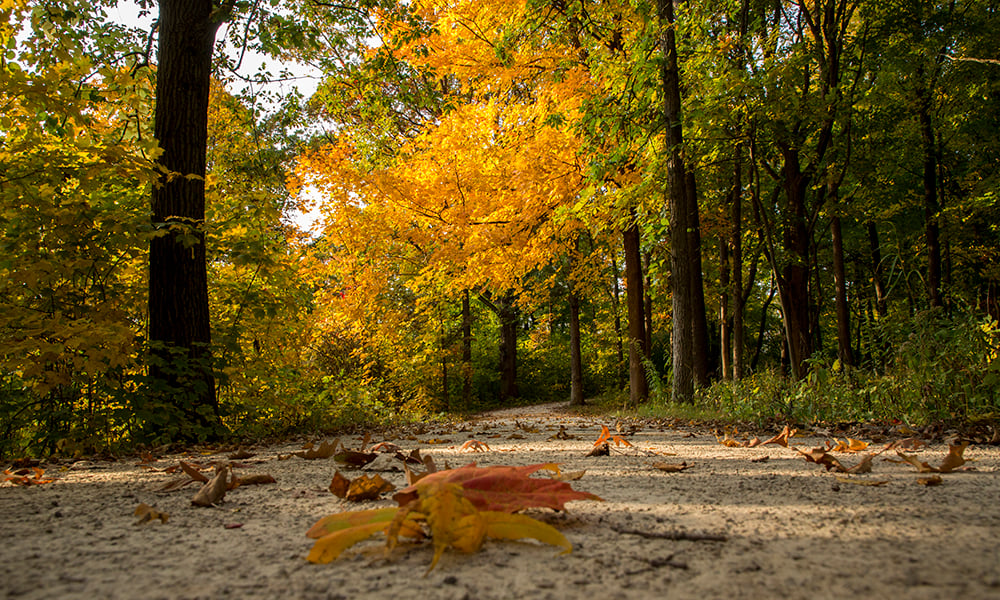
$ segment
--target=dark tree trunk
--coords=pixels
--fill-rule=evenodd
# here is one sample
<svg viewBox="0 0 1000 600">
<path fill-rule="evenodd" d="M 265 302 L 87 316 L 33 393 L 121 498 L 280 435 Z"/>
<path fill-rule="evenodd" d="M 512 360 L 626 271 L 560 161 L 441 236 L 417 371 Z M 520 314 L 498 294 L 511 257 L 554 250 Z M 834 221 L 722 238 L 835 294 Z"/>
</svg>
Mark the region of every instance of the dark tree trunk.
<svg viewBox="0 0 1000 600">
<path fill-rule="evenodd" d="M 649 275 L 649 270 L 650 256 L 648 252 L 644 256 L 644 263 L 643 267 L 644 279 L 644 330 L 643 353 L 646 358 L 650 358 L 652 354 L 652 316 L 653 310 L 652 306 L 651 289 L 652 285 Z"/>
<path fill-rule="evenodd" d="M 616 375 L 619 389 L 624 388 L 625 382 L 625 362 L 623 346 L 623 334 L 621 321 L 620 300 L 620 273 L 614 253 L 612 250 L 611 255 L 612 279 L 612 308 L 614 315 L 614 329 L 616 336 L 616 354 L 617 358 L 616 369 Z"/>
<path fill-rule="evenodd" d="M 204 225 L 207 125 L 213 46 L 218 23 L 213 21 L 212 0 L 160 0 L 159 33 L 155 117 L 155 135 L 164 151 L 157 161 L 165 172 L 152 192 L 152 224 L 159 234 L 150 242 L 149 303 L 149 337 L 152 353 L 150 367 L 151 387 L 168 405 L 159 416 L 158 431 L 146 433 L 190 440 L 217 435 L 221 429 L 210 351 L 211 342 Z"/>
<path fill-rule="evenodd" d="M 672 315 L 673 325 L 672 350 L 673 376 L 671 394 L 672 402 L 693 402 L 695 379 L 702 367 L 695 361 L 707 360 L 707 328 L 704 338 L 699 341 L 700 330 L 705 324 L 704 314 L 697 315 L 699 292 L 703 312 L 704 308 L 703 290 L 693 289 L 701 282 L 700 257 L 696 195 L 691 186 L 692 179 L 688 177 L 683 157 L 683 133 L 680 118 L 681 114 L 680 81 L 674 26 L 673 3 L 669 0 L 657 0 L 657 13 L 660 24 L 659 50 L 663 58 L 660 75 L 663 94 L 662 117 L 666 131 L 667 173 L 667 195 L 670 217 L 672 300 Z M 696 359 L 695 352 L 704 353 Z"/>
<path fill-rule="evenodd" d="M 940 230 L 938 222 L 939 204 L 937 174 L 937 154 L 932 121 L 930 91 L 924 88 L 922 83 L 918 83 L 917 92 L 917 108 L 921 138 L 921 144 L 923 159 L 923 188 L 925 223 L 925 241 L 927 248 L 927 292 L 930 306 L 935 307 L 944 306 L 941 294 L 941 263 Z M 924 77 L 924 70 L 918 67 L 917 74 L 918 81 Z"/>
<path fill-rule="evenodd" d="M 812 355 L 812 339 L 810 335 L 809 256 L 809 234 L 806 215 L 806 200 L 807 178 L 801 171 L 798 148 L 783 145 L 782 150 L 784 161 L 782 175 L 786 204 L 784 212 L 783 247 L 787 255 L 778 280 L 778 289 L 786 338 L 790 371 L 794 379 L 800 379 L 806 375 L 806 360 Z"/>
<path fill-rule="evenodd" d="M 719 238 L 719 256 L 720 274 L 719 278 L 720 290 L 720 305 L 719 318 L 720 322 L 721 374 L 723 380 L 733 380 L 731 359 L 732 355 L 732 344 L 731 340 L 732 322 L 730 303 L 730 288 L 731 284 L 730 271 L 730 251 L 729 242 L 723 237 Z"/>
<path fill-rule="evenodd" d="M 463 408 L 467 409 L 471 406 L 472 384 L 472 321 L 470 295 L 469 291 L 465 289 L 462 300 L 462 396 Z"/>
<path fill-rule="evenodd" d="M 744 354 L 745 342 L 744 315 L 745 303 L 743 289 L 742 207 L 743 199 L 742 170 L 742 144 L 738 143 L 735 150 L 734 182 L 731 203 L 731 230 L 730 234 L 731 258 L 731 296 L 733 304 L 732 311 L 732 360 L 731 373 L 733 381 L 738 381 L 743 378 L 744 366 Z"/>
<path fill-rule="evenodd" d="M 886 291 L 884 286 L 882 260 L 878 230 L 875 223 L 868 223 L 867 228 L 871 252 L 871 267 L 875 293 L 876 297 L 876 313 L 879 318 L 884 318 L 887 314 L 887 306 Z"/>
<path fill-rule="evenodd" d="M 838 354 L 841 364 L 845 366 L 854 366 L 853 354 L 851 345 L 850 312 L 847 296 L 841 220 L 839 216 L 833 216 L 831 220 L 831 233 L 833 249 L 833 272 L 835 284 L 835 301 L 837 318 L 838 342 Z"/>
<path fill-rule="evenodd" d="M 648 384 L 643 363 L 643 348 L 645 337 L 645 324 L 643 282 L 640 235 L 636 214 L 633 209 L 631 216 L 631 222 L 623 232 L 624 252 L 625 256 L 628 315 L 629 387 L 630 392 L 629 400 L 632 405 L 637 405 L 648 399 Z"/>
<path fill-rule="evenodd" d="M 519 397 L 519 393 L 517 381 L 517 348 L 518 312 L 511 297 L 505 297 L 500 305 L 499 317 L 501 326 L 501 391 L 501 400 L 509 400 Z"/>
<path fill-rule="evenodd" d="M 570 318 L 571 384 L 570 404 L 576 406 L 582 406 L 584 402 L 582 357 L 581 352 L 580 311 L 580 302 L 576 290 L 571 290 L 568 299 Z"/>
<path fill-rule="evenodd" d="M 691 263 L 690 270 L 689 299 L 691 306 L 692 366 L 695 387 L 705 387 L 709 386 L 710 360 L 707 317 L 702 271 L 702 259 L 699 208 L 697 198 L 695 173 L 689 170 L 686 177 L 687 213 L 688 233 L 687 238 L 689 259 Z"/>
</svg>

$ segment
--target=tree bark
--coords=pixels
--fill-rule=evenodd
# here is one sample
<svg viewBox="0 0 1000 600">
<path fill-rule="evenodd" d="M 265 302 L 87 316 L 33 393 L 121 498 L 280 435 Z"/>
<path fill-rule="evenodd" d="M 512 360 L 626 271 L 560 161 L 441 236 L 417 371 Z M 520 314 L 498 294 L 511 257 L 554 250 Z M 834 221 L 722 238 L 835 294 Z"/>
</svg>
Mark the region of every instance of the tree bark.
<svg viewBox="0 0 1000 600">
<path fill-rule="evenodd" d="M 465 289 L 462 299 L 462 396 L 463 408 L 467 409 L 471 406 L 472 386 L 472 321 L 470 295 L 469 291 Z"/>
<path fill-rule="evenodd" d="M 150 242 L 149 289 L 149 337 L 152 353 L 149 373 L 154 384 L 150 387 L 168 406 L 160 416 L 156 434 L 190 440 L 218 435 L 221 428 L 210 349 L 211 339 L 204 225 L 208 106 L 213 48 L 218 22 L 214 21 L 212 0 L 160 0 L 159 37 L 154 133 L 164 151 L 157 160 L 164 173 L 152 193 L 152 223 L 158 234 Z"/>
<path fill-rule="evenodd" d="M 581 347 L 580 314 L 580 303 L 578 294 L 575 290 L 571 290 L 568 299 L 570 318 L 571 382 L 570 405 L 577 406 L 584 406 L 583 373 Z"/>
<path fill-rule="evenodd" d="M 694 386 L 696 378 L 707 378 L 707 328 L 705 324 L 703 289 L 695 289 L 701 287 L 699 218 L 693 179 L 687 173 L 683 156 L 683 132 L 681 122 L 680 78 L 674 27 L 673 1 L 669 0 L 657 0 L 657 13 L 660 25 L 659 47 L 663 60 L 660 73 L 663 96 L 662 117 L 666 134 L 665 139 L 667 158 L 667 187 L 665 191 L 669 207 L 670 219 L 673 334 L 671 348 L 673 371 L 671 398 L 673 402 L 692 402 L 694 398 Z M 697 314 L 699 303 L 702 313 Z"/>
<path fill-rule="evenodd" d="M 745 332 L 744 323 L 745 304 L 743 286 L 742 210 L 743 196 L 742 173 L 742 143 L 738 143 L 735 150 L 734 181 L 730 207 L 731 217 L 730 243 L 731 249 L 731 296 L 733 304 L 732 311 L 732 360 L 731 373 L 733 381 L 738 381 L 743 378 L 744 367 Z"/>
<path fill-rule="evenodd" d="M 611 254 L 612 282 L 612 308 L 614 316 L 613 322 L 616 339 L 616 355 L 617 359 L 616 368 L 616 376 L 619 390 L 625 387 L 625 360 L 624 356 L 620 304 L 620 273 L 614 252 L 612 249 Z"/>
<path fill-rule="evenodd" d="M 925 241 L 927 248 L 927 293 L 930 306 L 935 307 L 944 306 L 941 294 L 941 263 L 940 230 L 937 218 L 940 209 L 938 196 L 937 173 L 937 153 L 932 120 L 930 91 L 923 86 L 924 69 L 918 66 L 917 73 L 918 84 L 916 89 L 917 99 L 917 107 L 923 159 L 923 186 L 925 229 Z"/>
<path fill-rule="evenodd" d="M 831 233 L 833 249 L 833 272 L 835 284 L 835 301 L 837 318 L 838 342 L 838 354 L 841 364 L 846 367 L 854 366 L 853 352 L 851 344 L 850 313 L 847 296 L 841 218 L 834 215 L 831 220 Z"/>
<path fill-rule="evenodd" d="M 643 364 L 643 348 L 645 337 L 645 324 L 643 283 L 640 235 L 636 214 L 633 209 L 630 222 L 623 232 L 623 240 L 626 268 L 626 275 L 628 319 L 629 385 L 630 394 L 629 399 L 630 404 L 637 405 L 648 399 L 648 385 Z"/>
</svg>

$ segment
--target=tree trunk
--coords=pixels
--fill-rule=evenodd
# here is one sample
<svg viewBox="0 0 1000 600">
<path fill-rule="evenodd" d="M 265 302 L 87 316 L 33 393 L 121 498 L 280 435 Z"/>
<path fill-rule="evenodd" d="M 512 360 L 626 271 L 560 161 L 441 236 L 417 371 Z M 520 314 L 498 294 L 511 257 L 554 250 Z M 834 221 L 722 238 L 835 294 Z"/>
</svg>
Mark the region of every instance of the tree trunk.
<svg viewBox="0 0 1000 600">
<path fill-rule="evenodd" d="M 623 232 L 624 251 L 625 255 L 628 317 L 629 385 L 630 394 L 629 399 L 630 404 L 637 405 L 648 399 L 648 385 L 643 364 L 643 348 L 645 337 L 645 323 L 643 283 L 640 236 L 637 219 L 634 209 L 631 213 L 631 222 Z"/>
<path fill-rule="evenodd" d="M 932 121 L 930 91 L 924 88 L 920 81 L 924 75 L 924 70 L 918 67 L 917 72 L 918 85 L 917 90 L 917 109 L 920 129 L 923 160 L 923 187 L 925 222 L 925 241 L 927 248 L 927 292 L 930 306 L 937 307 L 944 305 L 941 295 L 941 264 L 940 231 L 938 221 L 939 206 L 937 176 L 937 154 Z"/>
<path fill-rule="evenodd" d="M 462 400 L 464 409 L 468 409 L 471 405 L 472 385 L 472 321 L 470 295 L 469 291 L 465 289 L 462 299 L 462 376 L 463 380 L 462 387 Z"/>
<path fill-rule="evenodd" d="M 835 284 L 835 301 L 837 318 L 838 342 L 838 354 L 841 364 L 846 367 L 854 366 L 853 354 L 851 344 L 850 319 L 850 311 L 847 296 L 842 233 L 840 217 L 835 215 L 831 220 L 831 233 L 833 249 L 833 272 Z"/>
<path fill-rule="evenodd" d="M 876 313 L 879 319 L 887 317 L 887 303 L 886 292 L 883 280 L 883 272 L 881 252 L 877 226 L 873 222 L 869 222 L 867 228 L 871 253 L 872 275 L 876 297 Z"/>
<path fill-rule="evenodd" d="M 570 405 L 579 406 L 584 405 L 583 374 L 581 348 L 580 315 L 580 306 L 579 297 L 575 290 L 571 290 L 568 299 L 570 318 L 571 379 Z"/>
<path fill-rule="evenodd" d="M 518 314 L 512 298 L 508 296 L 501 301 L 499 316 L 501 327 L 501 400 L 509 400 L 519 397 L 519 392 L 517 382 L 517 348 Z"/>
<path fill-rule="evenodd" d="M 742 212 L 743 193 L 742 176 L 742 143 L 738 143 L 735 150 L 734 182 L 731 201 L 731 230 L 730 234 L 731 258 L 731 297 L 733 302 L 732 313 L 732 364 L 731 371 L 733 381 L 738 381 L 743 378 L 744 368 L 744 359 L 745 337 L 744 320 L 745 304 L 743 288 Z"/>
<path fill-rule="evenodd" d="M 624 388 L 625 382 L 625 378 L 623 340 L 620 305 L 620 274 L 616 258 L 612 249 L 611 254 L 612 280 L 613 284 L 612 289 L 612 308 L 614 316 L 614 329 L 616 336 L 616 354 L 617 358 L 616 369 L 616 374 L 618 385 L 618 390 Z"/>
<path fill-rule="evenodd" d="M 731 284 L 730 275 L 730 253 L 729 242 L 723 237 L 719 238 L 719 256 L 720 274 L 719 278 L 720 290 L 720 308 L 719 312 L 721 357 L 721 375 L 723 380 L 733 380 L 731 359 L 732 355 L 732 345 L 731 341 L 732 323 L 730 304 L 730 288 Z"/>
<path fill-rule="evenodd" d="M 783 245 L 787 257 L 781 268 L 778 289 L 788 349 L 789 366 L 792 377 L 797 380 L 806 375 L 806 361 L 812 355 L 812 340 L 810 334 L 809 259 L 809 235 L 806 216 L 806 197 L 807 179 L 800 169 L 798 148 L 783 145 L 782 150 L 784 161 L 782 176 L 786 203 Z"/>
<path fill-rule="evenodd" d="M 704 313 L 697 315 L 699 294 L 702 312 L 704 308 L 703 290 L 695 290 L 701 284 L 700 257 L 696 195 L 691 186 L 693 178 L 689 178 L 683 159 L 683 134 L 681 120 L 680 79 L 675 38 L 673 4 L 671 0 L 657 0 L 657 12 L 660 24 L 660 52 L 663 58 L 660 74 L 663 94 L 662 115 L 666 132 L 667 172 L 667 187 L 665 191 L 669 207 L 670 219 L 673 336 L 672 351 L 673 374 L 671 400 L 676 403 L 693 401 L 695 378 L 707 375 L 707 356 L 707 331 L 701 338 L 701 329 L 705 327 Z"/>
<path fill-rule="evenodd" d="M 691 263 L 689 271 L 690 276 L 689 299 L 691 306 L 691 340 L 692 345 L 691 356 L 695 387 L 705 388 L 709 386 L 710 360 L 707 317 L 702 271 L 702 259 L 699 208 L 697 198 L 695 174 L 688 169 L 686 177 L 687 212 L 688 233 L 687 238 L 689 259 Z"/>
<path fill-rule="evenodd" d="M 157 162 L 165 171 L 152 193 L 152 223 L 159 235 L 150 240 L 149 273 L 149 338 L 152 352 L 149 373 L 153 382 L 151 389 L 169 406 L 161 412 L 155 430 L 146 433 L 189 440 L 216 436 L 221 428 L 210 348 L 211 340 L 204 227 L 207 124 L 213 46 L 218 23 L 213 21 L 211 0 L 160 0 L 159 40 L 154 131 L 163 151 Z"/>
</svg>

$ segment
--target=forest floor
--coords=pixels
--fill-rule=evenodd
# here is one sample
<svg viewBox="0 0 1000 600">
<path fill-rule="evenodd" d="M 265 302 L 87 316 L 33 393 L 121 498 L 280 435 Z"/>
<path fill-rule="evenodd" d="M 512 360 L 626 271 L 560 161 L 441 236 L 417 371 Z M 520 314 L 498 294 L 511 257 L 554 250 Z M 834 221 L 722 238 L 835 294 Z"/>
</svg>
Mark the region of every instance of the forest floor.
<svg viewBox="0 0 1000 600">
<path fill-rule="evenodd" d="M 386 559 L 380 539 L 361 544 L 331 564 L 317 565 L 304 560 L 313 542 L 304 533 L 321 517 L 334 512 L 395 505 L 391 499 L 357 503 L 342 501 L 327 491 L 335 470 L 357 475 L 331 459 L 307 460 L 295 455 L 306 440 L 243 449 L 254 456 L 232 460 L 233 447 L 106 461 L 93 459 L 41 464 L 43 484 L 0 483 L 0 598 L 241 599 L 435 599 L 714 598 L 1000 598 L 1000 447 L 974 444 L 965 449 L 965 466 L 942 476 L 940 485 L 922 485 L 915 467 L 901 461 L 891 441 L 930 465 L 940 465 L 949 447 L 939 439 L 926 446 L 872 430 L 862 454 L 832 453 L 844 466 L 858 463 L 866 451 L 875 454 L 871 474 L 843 475 L 807 461 L 801 453 L 845 437 L 825 430 L 802 431 L 783 446 L 730 447 L 722 444 L 710 427 L 674 422 L 616 421 L 612 418 L 572 415 L 557 404 L 490 413 L 450 426 L 432 424 L 386 438 L 374 434 L 368 446 L 385 441 L 432 456 L 437 465 L 522 465 L 558 461 L 565 471 L 587 470 L 572 487 L 599 495 L 604 501 L 572 501 L 564 513 L 537 510 L 529 514 L 559 528 L 575 547 L 570 555 L 534 542 L 487 541 L 476 555 L 447 551 L 433 571 L 424 575 L 434 553 L 428 544 L 398 548 Z M 216 508 L 191 505 L 198 483 L 170 492 L 156 491 L 184 473 L 168 471 L 182 460 L 200 467 L 231 461 L 236 475 L 268 474 L 277 483 L 233 488 Z M 608 456 L 588 456 L 604 424 L 632 446 L 611 444 Z M 170 516 L 138 524 L 134 511 L 143 502 Z M 685 463 L 684 471 L 669 474 L 652 466 L 657 463 Z M 406 486 L 403 472 L 387 471 L 380 474 L 399 487 Z M 361 436 L 346 436 L 340 442 L 353 449 L 362 446 Z M 461 448 L 471 439 L 490 447 L 487 452 Z"/>
</svg>

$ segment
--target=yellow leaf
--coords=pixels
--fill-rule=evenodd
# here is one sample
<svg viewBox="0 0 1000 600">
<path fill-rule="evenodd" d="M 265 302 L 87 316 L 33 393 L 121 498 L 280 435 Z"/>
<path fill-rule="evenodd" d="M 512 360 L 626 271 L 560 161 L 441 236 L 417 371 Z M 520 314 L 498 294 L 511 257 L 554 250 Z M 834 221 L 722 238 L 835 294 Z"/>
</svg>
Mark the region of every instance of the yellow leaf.
<svg viewBox="0 0 1000 600">
<path fill-rule="evenodd" d="M 572 551 L 572 545 L 563 534 L 550 525 L 524 515 L 499 512 L 485 511 L 481 513 L 486 523 L 486 534 L 489 538 L 515 540 L 529 538 L 537 540 L 544 543 L 563 548 L 564 554 Z"/>
<path fill-rule="evenodd" d="M 321 564 L 329 563 L 337 558 L 343 551 L 381 531 L 385 530 L 386 524 L 381 522 L 374 522 L 363 525 L 337 531 L 328 534 L 318 539 L 307 556 L 307 560 L 314 563 Z"/>
</svg>

